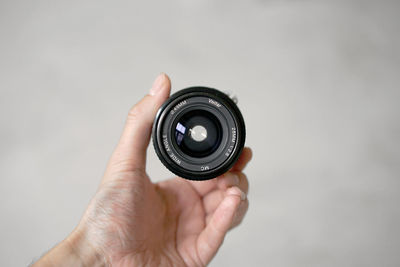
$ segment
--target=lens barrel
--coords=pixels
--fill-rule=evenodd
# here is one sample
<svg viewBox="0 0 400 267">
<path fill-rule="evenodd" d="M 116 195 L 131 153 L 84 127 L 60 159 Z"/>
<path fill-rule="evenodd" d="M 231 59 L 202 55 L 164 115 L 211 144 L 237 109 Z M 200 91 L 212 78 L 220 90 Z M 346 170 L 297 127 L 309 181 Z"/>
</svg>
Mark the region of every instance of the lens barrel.
<svg viewBox="0 0 400 267">
<path fill-rule="evenodd" d="M 161 162 L 171 171 L 181 177 L 192 180 L 205 180 L 217 177 L 230 169 L 239 157 L 245 142 L 245 124 L 241 113 L 236 104 L 225 94 L 215 89 L 206 87 L 190 87 L 179 91 L 171 96 L 160 108 L 154 121 L 152 135 L 154 148 Z"/>
</svg>

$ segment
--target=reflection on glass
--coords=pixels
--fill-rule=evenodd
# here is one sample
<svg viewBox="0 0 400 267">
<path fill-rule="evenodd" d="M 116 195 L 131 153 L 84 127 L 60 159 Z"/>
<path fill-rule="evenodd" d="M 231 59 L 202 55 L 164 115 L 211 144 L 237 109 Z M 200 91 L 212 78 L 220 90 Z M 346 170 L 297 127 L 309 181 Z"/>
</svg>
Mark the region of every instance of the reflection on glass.
<svg viewBox="0 0 400 267">
<path fill-rule="evenodd" d="M 183 139 L 184 135 L 186 131 L 186 127 L 182 125 L 182 124 L 178 122 L 178 124 L 177 124 L 175 133 L 177 144 L 180 145 Z"/>
</svg>

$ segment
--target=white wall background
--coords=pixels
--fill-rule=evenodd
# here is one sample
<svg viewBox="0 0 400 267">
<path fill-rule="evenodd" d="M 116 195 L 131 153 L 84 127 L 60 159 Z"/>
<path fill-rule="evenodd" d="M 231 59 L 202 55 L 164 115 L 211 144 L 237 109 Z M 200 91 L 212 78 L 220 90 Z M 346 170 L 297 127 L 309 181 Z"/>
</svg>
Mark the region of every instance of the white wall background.
<svg viewBox="0 0 400 267">
<path fill-rule="evenodd" d="M 284 0 L 214 1 L 186 0 L 164 1 L 27 1 L 1 0 L 0 8 L 0 266 L 22 266 L 27 265 L 65 237 L 75 226 L 96 189 L 109 156 L 119 137 L 128 109 L 146 93 L 157 74 L 162 71 L 170 74 L 174 91 L 193 85 L 203 85 L 235 91 L 248 126 L 247 144 L 254 149 L 254 159 L 246 171 L 250 181 L 250 207 L 247 218 L 239 228 L 232 231 L 210 266 L 400 266 L 400 181 L 400 87 L 400 22 L 398 1 L 294 1 Z M 149 148 L 149 172 L 155 181 L 171 176 Z"/>
</svg>

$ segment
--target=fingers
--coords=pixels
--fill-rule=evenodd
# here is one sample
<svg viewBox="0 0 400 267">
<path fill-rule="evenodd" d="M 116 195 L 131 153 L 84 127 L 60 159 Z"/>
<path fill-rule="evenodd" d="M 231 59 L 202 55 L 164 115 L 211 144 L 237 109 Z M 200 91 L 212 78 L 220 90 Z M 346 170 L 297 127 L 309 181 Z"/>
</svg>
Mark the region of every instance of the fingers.
<svg viewBox="0 0 400 267">
<path fill-rule="evenodd" d="M 243 219 L 247 211 L 249 206 L 249 202 L 247 198 L 246 199 L 241 201 L 237 210 L 235 214 L 234 219 L 230 228 L 231 229 L 239 225 Z M 211 213 L 206 215 L 206 225 L 208 225 L 212 217 L 213 213 Z"/>
<path fill-rule="evenodd" d="M 247 194 L 248 194 L 249 185 L 247 177 L 243 172 L 237 172 L 229 171 L 217 179 L 218 185 L 218 189 L 220 189 L 224 190 L 232 186 L 239 186 L 240 189 Z"/>
<path fill-rule="evenodd" d="M 208 264 L 218 250 L 222 243 L 227 232 L 230 228 L 234 221 L 236 212 L 240 204 L 241 200 L 245 200 L 246 197 L 244 192 L 243 192 L 237 187 L 235 186 L 228 189 L 224 198 L 215 211 L 204 230 L 200 234 L 197 240 L 197 248 L 199 256 L 205 266 Z"/>
<path fill-rule="evenodd" d="M 217 183 L 218 178 L 214 178 L 216 179 L 212 179 L 204 181 L 186 181 L 191 184 L 200 197 L 202 197 L 207 194 L 213 190 L 217 187 L 218 181 Z"/>
<path fill-rule="evenodd" d="M 242 152 L 238 160 L 235 164 L 231 169 L 233 171 L 243 171 L 246 166 L 251 159 L 252 157 L 252 151 L 249 147 L 245 147 L 242 151 Z"/>
<path fill-rule="evenodd" d="M 159 108 L 168 97 L 170 93 L 170 89 L 171 85 L 169 77 L 166 74 L 162 73 L 155 80 L 149 93 L 138 103 L 131 109 L 128 115 L 124 129 L 118 144 L 111 158 L 109 167 L 114 168 L 118 168 L 118 171 L 145 170 L 146 152 L 151 134 L 151 130 L 153 121 Z"/>
<path fill-rule="evenodd" d="M 219 177 L 218 178 L 205 181 L 188 181 L 193 187 L 202 198 L 204 196 L 218 187 L 219 182 L 218 181 L 225 175 L 223 175 Z M 246 147 L 245 147 L 242 152 L 238 160 L 235 164 L 231 169 L 231 171 L 238 172 L 242 171 L 246 166 L 249 161 L 250 161 L 252 156 L 252 152 L 250 148 Z"/>
<path fill-rule="evenodd" d="M 249 206 L 249 202 L 247 198 L 245 200 L 241 201 L 237 210 L 234 217 L 232 224 L 230 228 L 231 229 L 239 225 L 242 221 L 247 211 Z"/>
<path fill-rule="evenodd" d="M 240 178 L 238 174 L 236 173 L 230 172 L 228 172 L 218 177 L 217 181 L 218 185 L 218 188 L 225 189 L 231 186 L 238 186 L 240 182 Z"/>
<path fill-rule="evenodd" d="M 246 175 L 242 173 L 235 173 L 229 172 L 218 178 L 218 189 L 214 190 L 203 197 L 203 204 L 206 214 L 209 215 L 213 213 L 224 198 L 225 192 L 229 187 L 236 186 L 247 195 L 248 193 L 249 184 Z"/>
</svg>

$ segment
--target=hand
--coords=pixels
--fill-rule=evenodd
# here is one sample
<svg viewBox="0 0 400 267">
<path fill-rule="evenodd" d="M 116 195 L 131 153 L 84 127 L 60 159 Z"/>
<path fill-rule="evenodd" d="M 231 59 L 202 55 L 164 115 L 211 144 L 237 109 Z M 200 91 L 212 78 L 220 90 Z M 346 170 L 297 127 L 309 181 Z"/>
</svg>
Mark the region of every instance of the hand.
<svg viewBox="0 0 400 267">
<path fill-rule="evenodd" d="M 170 79 L 162 73 L 155 81 L 149 94 L 133 107 L 129 113 L 123 133 L 107 167 L 104 177 L 96 193 L 79 224 L 69 237 L 39 261 L 37 266 L 53 265 L 62 266 L 55 258 L 62 258 L 62 250 L 70 252 L 69 262 L 80 263 L 74 265 L 151 266 L 206 266 L 214 256 L 221 245 L 228 230 L 240 223 L 248 208 L 248 201 L 246 197 L 248 190 L 248 181 L 242 171 L 251 157 L 251 149 L 245 148 L 236 164 L 229 172 L 215 179 L 204 181 L 190 181 L 178 177 L 157 183 L 152 183 L 145 171 L 146 159 L 146 150 L 150 139 L 152 123 L 159 107 L 168 98 L 170 91 Z M 68 265 L 64 259 L 64 264 Z"/>
</svg>

